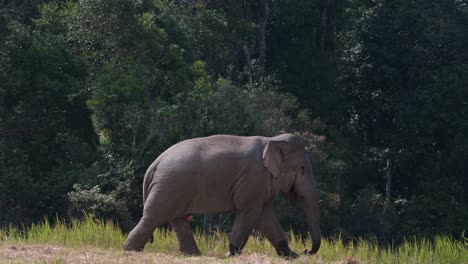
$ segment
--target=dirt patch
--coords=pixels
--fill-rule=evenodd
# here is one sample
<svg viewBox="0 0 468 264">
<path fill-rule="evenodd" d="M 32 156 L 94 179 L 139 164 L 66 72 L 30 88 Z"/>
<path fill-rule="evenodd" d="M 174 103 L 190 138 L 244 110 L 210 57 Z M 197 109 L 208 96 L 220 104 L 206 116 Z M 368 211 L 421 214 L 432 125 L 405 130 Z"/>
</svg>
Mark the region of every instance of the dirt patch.
<svg viewBox="0 0 468 264">
<path fill-rule="evenodd" d="M 346 258 L 342 260 L 335 262 L 332 263 L 334 264 L 363 264 L 363 262 L 355 258 L 349 257 L 350 258 Z"/>
<path fill-rule="evenodd" d="M 38 260 L 49 262 L 58 261 L 57 256 L 64 255 L 65 249 L 57 247 L 51 246 L 37 246 L 15 245 L 11 245 L 9 246 L 2 246 L 0 253 L 0 258 L 2 262 L 11 262 L 15 263 L 16 260 L 25 261 L 31 260 L 31 262 Z"/>
<path fill-rule="evenodd" d="M 289 263 L 314 263 L 319 264 L 326 263 L 315 257 L 302 256 L 294 261 L 289 261 L 282 258 L 268 256 L 264 254 L 253 253 L 251 254 L 245 254 L 232 258 L 228 258 L 213 256 L 190 257 L 179 255 L 170 255 L 158 253 L 152 253 L 124 252 L 120 250 L 108 250 L 92 248 L 81 249 L 73 249 L 60 246 L 46 245 L 26 245 L 0 243 L 0 263 L 87 263 L 127 263 L 131 264 L 142 263 L 188 263 L 192 264 L 205 263 L 228 263 L 232 264 L 245 263 Z M 362 262 L 352 258 L 348 258 L 341 261 L 332 264 L 362 264 Z"/>
</svg>

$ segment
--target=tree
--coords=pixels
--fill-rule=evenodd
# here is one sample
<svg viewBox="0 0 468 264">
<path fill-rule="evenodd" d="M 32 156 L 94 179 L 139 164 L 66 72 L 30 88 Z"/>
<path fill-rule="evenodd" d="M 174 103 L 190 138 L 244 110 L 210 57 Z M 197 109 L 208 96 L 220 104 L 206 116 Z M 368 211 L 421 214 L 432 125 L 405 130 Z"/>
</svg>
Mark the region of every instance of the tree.
<svg viewBox="0 0 468 264">
<path fill-rule="evenodd" d="M 441 217 L 452 217 L 460 226 L 439 227 L 450 231 L 454 234 L 460 234 L 466 224 L 459 218 L 466 210 L 466 194 L 458 187 L 465 184 L 461 173 L 450 164 L 459 164 L 465 155 L 464 150 L 456 151 L 467 143 L 453 140 L 464 134 L 466 107 L 463 102 L 466 95 L 467 52 L 463 47 L 468 44 L 468 35 L 465 29 L 468 21 L 457 7 L 456 1 L 416 1 L 416 2 L 396 1 L 380 1 L 370 5 L 364 2 L 354 9 L 359 17 L 360 24 L 348 27 L 347 35 L 343 34 L 344 53 L 340 57 L 342 77 L 346 95 L 351 104 L 350 119 L 352 127 L 360 138 L 362 156 L 357 156 L 362 160 L 368 157 L 367 161 L 361 163 L 361 170 L 368 170 L 367 174 L 362 174 L 361 183 L 375 183 L 382 187 L 383 169 L 387 160 L 391 160 L 393 164 L 392 173 L 392 193 L 410 200 L 424 193 L 425 199 L 438 199 L 434 192 L 423 191 L 426 182 L 431 182 L 453 196 L 458 211 L 452 214 L 434 216 L 433 226 L 441 222 Z M 453 184 L 441 184 L 450 178 Z M 460 153 L 456 157 L 448 153 Z M 421 232 L 430 233 L 429 229 Z"/>
<path fill-rule="evenodd" d="M 336 72 L 335 49 L 336 21 L 337 14 L 341 8 L 336 1 L 294 1 L 283 0 L 274 2 L 271 7 L 267 38 L 267 71 L 278 76 L 279 80 L 283 82 L 288 91 L 298 97 L 299 101 L 304 107 L 309 108 L 316 118 L 319 117 L 326 124 L 338 124 L 343 116 L 345 105 L 341 95 L 341 91 L 335 84 Z"/>
<path fill-rule="evenodd" d="M 44 216 L 53 217 L 57 212 L 64 213 L 67 207 L 67 193 L 76 179 L 87 172 L 87 168 L 93 160 L 96 142 L 90 118 L 90 113 L 86 107 L 85 98 L 81 92 L 86 76 L 84 63 L 67 50 L 61 37 L 48 34 L 21 24 L 9 21 L 2 30 L 2 44 L 1 51 L 3 55 L 0 78 L 2 85 L 0 89 L 0 178 L 0 209 L 2 213 L 0 223 L 18 223 L 35 221 Z"/>
</svg>

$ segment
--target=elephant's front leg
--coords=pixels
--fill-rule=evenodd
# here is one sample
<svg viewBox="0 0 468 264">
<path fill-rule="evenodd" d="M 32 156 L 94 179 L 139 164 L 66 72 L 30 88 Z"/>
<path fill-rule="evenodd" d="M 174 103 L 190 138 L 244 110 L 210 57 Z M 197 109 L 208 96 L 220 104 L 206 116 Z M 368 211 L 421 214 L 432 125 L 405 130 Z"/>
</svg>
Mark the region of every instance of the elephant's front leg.
<svg viewBox="0 0 468 264">
<path fill-rule="evenodd" d="M 278 221 L 276 216 L 273 211 L 271 203 L 270 203 L 264 207 L 264 208 L 260 218 L 255 228 L 264 236 L 268 239 L 275 249 L 278 255 L 289 258 L 297 258 L 298 256 L 295 252 L 290 249 L 282 228 Z"/>
<path fill-rule="evenodd" d="M 252 232 L 256 222 L 257 222 L 262 210 L 261 206 L 256 206 L 236 212 L 235 218 L 229 241 L 229 251 L 226 256 L 233 256 L 241 253 L 242 250 L 246 244 L 249 237 Z"/>
<path fill-rule="evenodd" d="M 181 217 L 174 220 L 170 223 L 172 227 L 176 234 L 179 244 L 179 249 L 181 253 L 189 255 L 200 255 L 200 251 L 197 246 L 193 235 L 193 231 L 191 227 L 190 223 L 185 217 Z"/>
</svg>

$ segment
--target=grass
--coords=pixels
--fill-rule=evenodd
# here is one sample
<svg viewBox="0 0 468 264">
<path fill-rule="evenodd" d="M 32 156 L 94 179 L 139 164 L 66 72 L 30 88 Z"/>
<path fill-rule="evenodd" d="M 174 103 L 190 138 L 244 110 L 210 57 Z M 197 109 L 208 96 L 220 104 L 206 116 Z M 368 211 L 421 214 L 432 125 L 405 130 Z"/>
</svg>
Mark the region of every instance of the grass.
<svg viewBox="0 0 468 264">
<path fill-rule="evenodd" d="M 0 258 L 7 259 L 7 263 L 15 263 L 30 262 L 25 257 L 32 256 L 37 252 L 41 263 L 69 263 L 73 262 L 86 263 L 130 263 L 134 262 L 143 263 L 148 259 L 148 263 L 155 261 L 154 257 L 161 258 L 157 261 L 181 263 L 187 262 L 188 257 L 180 256 L 175 235 L 171 230 L 157 229 L 154 234 L 155 243 L 146 245 L 145 253 L 137 253 L 125 254 L 121 248 L 126 237 L 115 224 L 111 222 L 85 217 L 82 221 L 74 220 L 70 225 L 58 219 L 53 226 L 47 221 L 20 230 L 14 227 L 6 228 L 0 231 L 0 245 L 2 249 Z M 355 244 L 344 245 L 341 239 L 333 240 L 323 240 L 321 248 L 317 254 L 311 257 L 303 256 L 293 262 L 302 263 L 431 263 L 468 263 L 468 241 L 457 241 L 445 236 L 439 236 L 433 242 L 423 239 L 411 239 L 404 242 L 396 249 L 383 248 L 364 240 L 358 240 Z M 225 260 L 224 255 L 228 250 L 228 239 L 225 233 L 216 233 L 212 235 L 205 235 L 198 231 L 195 236 L 203 257 L 195 258 L 190 258 L 190 262 L 199 263 L 239 263 L 245 262 L 256 263 L 281 263 L 286 261 L 277 257 L 275 251 L 267 241 L 258 237 L 251 237 L 241 257 Z M 302 239 L 290 232 L 290 244 L 292 249 L 299 253 L 305 248 L 311 248 L 309 239 L 303 244 Z M 83 257 L 85 261 L 74 261 L 73 252 Z M 28 252 L 21 255 L 21 251 Z"/>
</svg>

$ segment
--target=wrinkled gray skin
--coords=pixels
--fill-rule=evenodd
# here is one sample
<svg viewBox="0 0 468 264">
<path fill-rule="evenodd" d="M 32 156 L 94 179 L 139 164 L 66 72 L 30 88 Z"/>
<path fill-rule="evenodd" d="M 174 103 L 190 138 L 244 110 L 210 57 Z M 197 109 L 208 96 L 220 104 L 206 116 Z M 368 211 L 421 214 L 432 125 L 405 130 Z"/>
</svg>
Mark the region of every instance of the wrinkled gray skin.
<svg viewBox="0 0 468 264">
<path fill-rule="evenodd" d="M 286 237 L 272 209 L 272 199 L 280 193 L 292 193 L 301 199 L 304 206 L 305 214 L 313 244 L 311 250 L 305 252 L 312 254 L 318 251 L 321 241 L 319 219 L 318 194 L 309 159 L 300 138 L 291 134 L 284 134 L 271 138 L 255 136 L 245 137 L 222 135 L 191 139 L 178 143 L 162 153 L 147 170 L 143 185 L 144 205 L 143 216 L 137 225 L 130 233 L 123 247 L 125 250 L 141 251 L 157 226 L 169 223 L 175 231 L 179 242 L 179 250 L 183 253 L 197 256 L 200 252 L 195 242 L 190 222 L 183 217 L 187 214 L 205 214 L 229 211 L 235 211 L 235 219 L 230 237 L 228 255 L 240 254 L 254 228 L 269 240 L 280 256 L 297 257 L 297 254 L 290 250 Z"/>
</svg>

